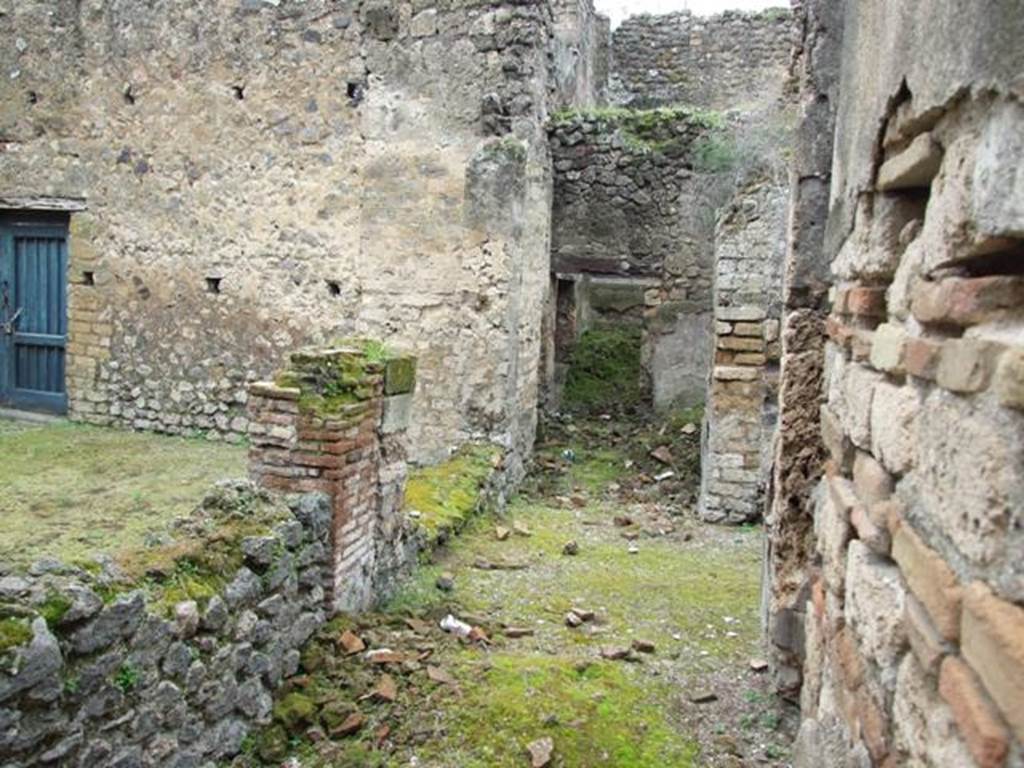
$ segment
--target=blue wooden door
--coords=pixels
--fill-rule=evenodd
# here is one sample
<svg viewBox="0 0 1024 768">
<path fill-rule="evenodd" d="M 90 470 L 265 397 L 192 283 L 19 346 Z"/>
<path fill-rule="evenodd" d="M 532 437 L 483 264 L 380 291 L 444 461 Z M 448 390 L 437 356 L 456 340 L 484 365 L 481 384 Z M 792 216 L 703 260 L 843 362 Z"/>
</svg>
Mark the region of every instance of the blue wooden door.
<svg viewBox="0 0 1024 768">
<path fill-rule="evenodd" d="M 67 401 L 65 385 L 65 352 L 67 328 L 67 228 L 63 223 L 50 220 L 19 220 L 6 217 L 0 220 L 0 404 L 16 408 L 61 413 L 66 411 Z"/>
</svg>

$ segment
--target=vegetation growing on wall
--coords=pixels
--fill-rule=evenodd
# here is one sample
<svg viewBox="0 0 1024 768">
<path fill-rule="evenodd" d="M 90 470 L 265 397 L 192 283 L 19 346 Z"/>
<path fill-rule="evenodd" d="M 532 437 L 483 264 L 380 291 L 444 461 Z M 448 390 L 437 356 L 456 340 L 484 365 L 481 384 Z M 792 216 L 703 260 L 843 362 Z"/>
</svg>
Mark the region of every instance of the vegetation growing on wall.
<svg viewBox="0 0 1024 768">
<path fill-rule="evenodd" d="M 564 405 L 571 410 L 599 410 L 634 407 L 645 400 L 644 377 L 641 362 L 641 329 L 633 327 L 615 327 L 588 330 L 582 336 L 572 352 L 563 397 Z"/>
<path fill-rule="evenodd" d="M 483 503 L 483 491 L 502 450 L 493 444 L 470 444 L 462 446 L 457 453 L 447 461 L 437 465 L 420 468 L 410 473 L 405 489 L 405 507 L 407 511 L 418 513 L 417 522 L 432 540 L 458 530 Z"/>
</svg>

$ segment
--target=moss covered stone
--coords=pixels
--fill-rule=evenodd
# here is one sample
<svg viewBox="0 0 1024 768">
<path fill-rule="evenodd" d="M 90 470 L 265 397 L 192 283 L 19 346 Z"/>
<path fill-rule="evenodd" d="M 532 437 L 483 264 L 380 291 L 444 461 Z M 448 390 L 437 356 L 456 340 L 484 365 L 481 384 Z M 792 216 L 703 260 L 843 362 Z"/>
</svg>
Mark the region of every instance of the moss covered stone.
<svg viewBox="0 0 1024 768">
<path fill-rule="evenodd" d="M 480 507 L 482 491 L 501 453 L 501 449 L 491 444 L 469 444 L 464 446 L 449 460 L 440 464 L 415 470 L 409 475 L 405 492 L 405 510 L 420 513 L 417 522 L 433 538 L 443 531 L 457 530 Z"/>
<path fill-rule="evenodd" d="M 316 720 L 317 708 L 315 702 L 309 697 L 299 692 L 293 692 L 288 694 L 281 700 L 274 705 L 273 712 L 274 717 L 288 732 L 300 732 L 304 727 L 312 724 Z"/>
<path fill-rule="evenodd" d="M 32 632 L 27 620 L 19 618 L 8 617 L 0 620 L 0 654 L 11 649 L 28 643 L 32 638 Z"/>
<path fill-rule="evenodd" d="M 385 363 L 385 394 L 394 395 L 412 392 L 415 387 L 416 373 L 416 359 L 411 357 L 397 357 L 389 360 Z"/>
</svg>

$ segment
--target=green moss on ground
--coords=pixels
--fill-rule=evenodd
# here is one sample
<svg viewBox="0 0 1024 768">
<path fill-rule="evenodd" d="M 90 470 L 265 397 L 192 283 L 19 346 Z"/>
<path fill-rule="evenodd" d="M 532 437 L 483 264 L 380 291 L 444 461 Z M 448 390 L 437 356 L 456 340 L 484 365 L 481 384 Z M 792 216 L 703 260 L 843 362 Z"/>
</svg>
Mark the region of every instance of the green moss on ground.
<svg viewBox="0 0 1024 768">
<path fill-rule="evenodd" d="M 457 667 L 460 680 L 464 680 L 463 695 L 450 703 L 445 723 L 446 737 L 429 741 L 415 753 L 422 766 L 458 765 L 464 768 L 516 768 L 526 764 L 526 744 L 544 736 L 553 738 L 559 765 L 580 767 L 605 765 L 620 768 L 649 768 L 653 766 L 697 766 L 698 746 L 691 739 L 682 738 L 673 728 L 664 709 L 657 702 L 668 695 L 665 684 L 641 688 L 622 663 L 600 662 L 581 668 L 570 658 L 503 652 L 483 658 L 465 652 Z"/>
<path fill-rule="evenodd" d="M 405 510 L 419 512 L 418 523 L 432 539 L 443 531 L 458 530 L 478 508 L 481 502 L 481 492 L 494 469 L 495 461 L 501 456 L 501 449 L 491 444 L 466 444 L 449 460 L 437 465 L 416 469 L 410 473 L 405 490 Z"/>
<path fill-rule="evenodd" d="M 642 403 L 645 398 L 641 360 L 641 329 L 632 327 L 588 329 L 580 338 L 572 352 L 563 394 L 563 403 L 567 409 L 584 411 L 627 408 Z"/>
<path fill-rule="evenodd" d="M 221 478 L 245 475 L 245 447 L 205 441 L 63 423 L 7 429 L 8 422 L 0 421 L 0 497 L 3 509 L 4 534 L 0 543 L 0 560 L 22 567 L 47 554 L 67 561 L 82 560 L 95 552 L 142 548 L 152 536 L 162 534 L 171 520 L 188 514 L 212 483 Z"/>
</svg>

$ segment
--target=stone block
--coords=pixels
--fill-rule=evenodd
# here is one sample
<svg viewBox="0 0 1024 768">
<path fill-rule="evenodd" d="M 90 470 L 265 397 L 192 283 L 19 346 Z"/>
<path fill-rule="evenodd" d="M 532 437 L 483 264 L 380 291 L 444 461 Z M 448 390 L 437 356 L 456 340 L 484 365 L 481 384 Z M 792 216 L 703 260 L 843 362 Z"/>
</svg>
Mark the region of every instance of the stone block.
<svg viewBox="0 0 1024 768">
<path fill-rule="evenodd" d="M 883 383 L 883 376 L 861 365 L 856 364 L 845 367 L 842 385 L 842 390 L 846 408 L 837 411 L 845 430 L 853 444 L 860 448 L 867 450 L 871 449 L 872 404 L 876 387 Z"/>
<path fill-rule="evenodd" d="M 1000 351 L 1002 347 L 996 343 L 969 338 L 949 340 L 943 343 L 937 373 L 937 381 L 939 385 L 951 391 L 966 394 L 981 391 L 988 386 Z"/>
<path fill-rule="evenodd" d="M 734 325 L 733 331 L 737 336 L 754 337 L 760 338 L 764 336 L 764 324 L 752 322 L 739 322 Z"/>
<path fill-rule="evenodd" d="M 906 593 L 899 569 L 888 560 L 873 553 L 862 542 L 855 540 L 850 542 L 847 554 L 846 583 L 845 588 L 847 622 L 858 638 L 858 644 L 864 654 L 878 665 L 883 685 L 894 684 L 897 662 L 907 643 L 906 633 L 903 624 L 903 616 Z"/>
<path fill-rule="evenodd" d="M 939 693 L 950 707 L 966 744 L 979 768 L 1000 768 L 1004 765 L 1009 747 L 1009 733 L 969 667 L 957 657 L 949 656 L 942 662 L 939 680 Z"/>
<path fill-rule="evenodd" d="M 719 337 L 717 341 L 717 347 L 720 349 L 745 352 L 764 352 L 765 344 L 762 338 L 750 338 L 731 336 L 726 337 Z"/>
<path fill-rule="evenodd" d="M 883 318 L 886 314 L 886 287 L 856 285 L 847 289 L 844 299 L 845 313 L 870 318 Z"/>
<path fill-rule="evenodd" d="M 756 353 L 741 353 L 734 356 L 734 361 L 737 365 L 744 366 L 764 366 L 767 362 L 767 355 Z"/>
<path fill-rule="evenodd" d="M 991 565 L 1007 554 L 1016 534 L 1024 523 L 1024 433 L 1019 412 L 1002 408 L 988 399 L 959 397 L 940 389 L 933 389 L 925 402 L 927 417 L 921 420 L 917 488 L 921 503 L 933 522 L 970 564 L 982 567 Z"/>
<path fill-rule="evenodd" d="M 720 307 L 715 311 L 716 319 L 727 322 L 748 322 L 761 321 L 765 319 L 767 315 L 766 311 L 763 307 L 753 306 L 739 306 L 735 307 Z"/>
<path fill-rule="evenodd" d="M 849 508 L 841 501 L 846 495 L 840 485 L 848 482 L 841 478 L 828 477 L 824 481 L 824 490 L 816 507 L 814 524 L 816 536 L 816 548 L 822 559 L 822 574 L 826 587 L 833 593 L 842 594 L 844 577 L 846 566 L 846 549 L 851 537 L 851 528 L 849 522 Z M 848 493 L 852 496 L 852 488 Z"/>
<path fill-rule="evenodd" d="M 873 517 L 866 506 L 862 504 L 858 504 L 852 508 L 850 515 L 850 521 L 859 538 L 872 552 L 882 555 L 889 555 L 891 541 L 888 528 Z"/>
<path fill-rule="evenodd" d="M 972 766 L 973 760 L 964 743 L 949 708 L 939 695 L 935 684 L 921 667 L 913 653 L 906 654 L 899 667 L 892 711 L 894 746 L 906 761 L 893 765 L 946 767 L 959 766 Z"/>
<path fill-rule="evenodd" d="M 904 623 L 911 649 L 924 671 L 931 675 L 937 675 L 942 659 L 953 651 L 953 646 L 945 640 L 935 627 L 923 605 L 913 595 L 908 595 L 905 608 Z"/>
<path fill-rule="evenodd" d="M 922 338 L 907 338 L 905 345 L 903 359 L 903 365 L 905 372 L 913 376 L 929 380 L 934 380 L 936 376 L 940 357 L 941 345 L 937 342 Z"/>
<path fill-rule="evenodd" d="M 961 627 L 961 653 L 978 675 L 1013 730 L 1018 740 L 1024 741 L 1024 609 L 999 598 L 984 584 L 975 581 L 966 590 Z"/>
<path fill-rule="evenodd" d="M 755 381 L 760 377 L 760 372 L 749 367 L 727 366 L 715 366 L 713 375 L 715 379 L 723 381 Z"/>
<path fill-rule="evenodd" d="M 871 416 L 870 423 L 871 451 L 888 470 L 896 474 L 904 474 L 912 468 L 916 459 L 921 405 L 916 389 L 911 385 L 898 386 L 887 382 L 880 382 L 876 386 L 871 403 Z"/>
<path fill-rule="evenodd" d="M 994 106 L 977 148 L 977 158 L 974 168 L 971 189 L 972 206 L 979 235 L 985 238 L 1024 238 L 1024 138 L 1020 129 L 1024 121 L 1024 108 L 1014 100 L 1006 100 Z"/>
<path fill-rule="evenodd" d="M 850 467 L 853 457 L 854 448 L 851 442 L 844 432 L 838 418 L 828 406 L 824 405 L 820 407 L 820 423 L 822 442 L 839 469 L 843 471 Z"/>
<path fill-rule="evenodd" d="M 859 500 L 867 505 L 888 499 L 893 492 L 894 482 L 892 477 L 886 469 L 869 453 L 862 451 L 857 451 L 853 462 L 853 473 L 854 489 Z"/>
<path fill-rule="evenodd" d="M 384 380 L 384 394 L 389 395 L 398 395 L 412 392 L 415 388 L 417 363 L 415 357 L 405 357 L 391 358 L 385 363 Z"/>
<path fill-rule="evenodd" d="M 409 393 L 384 397 L 381 429 L 382 434 L 392 434 L 409 429 L 412 419 L 414 395 Z"/>
<path fill-rule="evenodd" d="M 996 275 L 972 278 L 952 277 L 937 281 L 918 281 L 912 292 L 911 312 L 919 322 L 927 324 L 954 325 L 964 327 L 997 319 L 1009 310 L 1019 309 L 1024 303 L 1024 278 L 1017 276 Z"/>
<path fill-rule="evenodd" d="M 1002 405 L 1018 409 L 1024 409 L 1024 349 L 1018 348 L 1012 348 L 1002 354 L 997 364 L 992 385 Z"/>
<path fill-rule="evenodd" d="M 928 187 L 938 172 L 942 159 L 942 149 L 933 139 L 929 133 L 923 133 L 913 140 L 910 145 L 894 156 L 886 160 L 879 169 L 877 187 L 880 191 L 890 191 Z"/>
<path fill-rule="evenodd" d="M 937 552 L 928 547 L 906 521 L 899 520 L 892 533 L 892 556 L 899 566 L 912 593 L 924 606 L 941 635 L 954 643 L 959 635 L 962 591 L 955 573 Z"/>
<path fill-rule="evenodd" d="M 899 374 L 903 372 L 903 359 L 907 338 L 906 332 L 900 326 L 884 323 L 875 329 L 870 352 L 870 360 L 872 367 L 882 371 Z"/>
<path fill-rule="evenodd" d="M 409 28 L 410 36 L 418 38 L 432 36 L 437 34 L 438 30 L 438 14 L 437 10 L 432 8 L 424 10 L 412 17 Z"/>
</svg>

